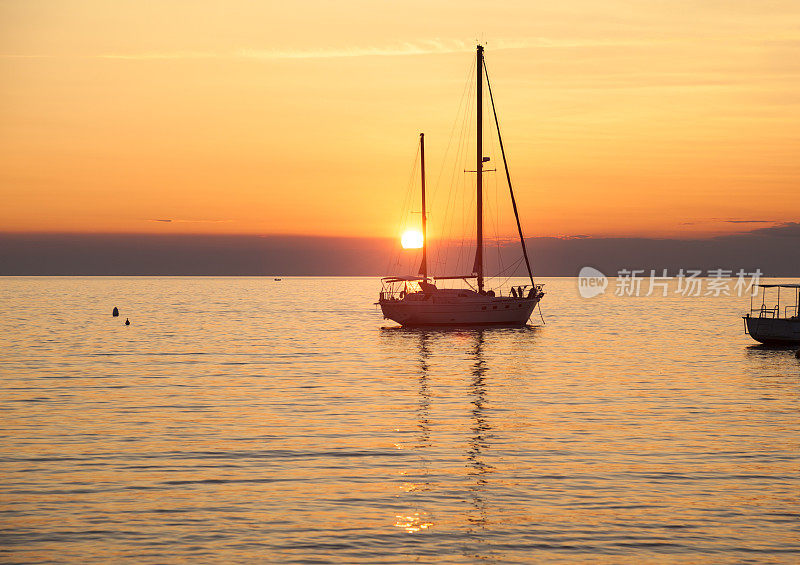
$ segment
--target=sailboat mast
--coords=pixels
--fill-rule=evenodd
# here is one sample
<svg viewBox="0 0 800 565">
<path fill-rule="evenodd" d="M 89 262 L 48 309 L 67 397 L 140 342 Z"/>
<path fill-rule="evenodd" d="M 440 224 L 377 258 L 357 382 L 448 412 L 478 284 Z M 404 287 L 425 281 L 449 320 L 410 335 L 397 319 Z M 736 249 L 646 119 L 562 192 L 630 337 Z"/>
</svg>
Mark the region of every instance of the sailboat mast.
<svg viewBox="0 0 800 565">
<path fill-rule="evenodd" d="M 426 283 L 428 279 L 427 266 L 427 238 L 426 225 L 427 221 L 426 212 L 426 197 L 425 174 L 425 161 L 424 138 L 424 133 L 420 133 L 421 174 L 422 228 L 422 260 L 420 268 L 420 273 Z"/>
<path fill-rule="evenodd" d="M 477 283 L 479 292 L 483 291 L 484 284 L 483 259 L 483 201 L 482 178 L 483 159 L 482 142 L 482 88 L 483 66 L 483 46 L 477 45 L 477 52 L 476 75 L 477 76 L 476 91 L 477 114 L 476 149 L 476 173 L 477 181 L 476 185 L 477 219 L 476 250 L 475 264 L 473 269 L 477 276 Z"/>
</svg>

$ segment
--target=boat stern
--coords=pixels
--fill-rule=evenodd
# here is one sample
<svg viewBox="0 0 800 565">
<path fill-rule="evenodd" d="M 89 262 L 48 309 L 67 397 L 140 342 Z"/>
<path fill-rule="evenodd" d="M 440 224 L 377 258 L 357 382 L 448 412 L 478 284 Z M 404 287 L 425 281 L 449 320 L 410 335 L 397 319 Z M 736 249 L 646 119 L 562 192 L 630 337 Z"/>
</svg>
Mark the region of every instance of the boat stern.
<svg viewBox="0 0 800 565">
<path fill-rule="evenodd" d="M 745 333 L 750 336 L 755 340 L 765 344 L 775 344 L 779 345 L 800 344 L 800 317 L 782 318 L 760 317 L 755 317 L 748 315 L 742 316 L 744 323 Z"/>
</svg>

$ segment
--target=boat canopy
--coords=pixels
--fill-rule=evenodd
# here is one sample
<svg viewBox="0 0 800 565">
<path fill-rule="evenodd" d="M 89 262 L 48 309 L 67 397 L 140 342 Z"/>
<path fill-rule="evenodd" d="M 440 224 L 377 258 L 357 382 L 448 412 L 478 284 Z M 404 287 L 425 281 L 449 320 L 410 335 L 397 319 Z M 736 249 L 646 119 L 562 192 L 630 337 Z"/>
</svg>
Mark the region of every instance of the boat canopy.
<svg viewBox="0 0 800 565">
<path fill-rule="evenodd" d="M 759 284 L 756 286 L 763 288 L 774 288 L 778 287 L 783 288 L 791 288 L 800 289 L 800 284 L 796 283 L 789 283 L 779 284 Z"/>
<path fill-rule="evenodd" d="M 401 282 L 410 282 L 423 280 L 423 276 L 390 276 L 388 277 L 384 277 L 380 280 L 390 283 Z"/>
<path fill-rule="evenodd" d="M 381 280 L 388 283 L 399 282 L 406 282 L 421 281 L 425 278 L 419 275 L 415 276 L 395 276 L 383 277 Z M 477 275 L 474 274 L 470 275 L 448 276 L 438 276 L 428 277 L 429 279 L 442 280 L 464 279 L 464 280 L 477 277 Z"/>
<path fill-rule="evenodd" d="M 477 275 L 473 274 L 472 275 L 450 276 L 435 276 L 434 278 L 437 280 L 443 280 L 464 279 L 477 278 Z"/>
</svg>

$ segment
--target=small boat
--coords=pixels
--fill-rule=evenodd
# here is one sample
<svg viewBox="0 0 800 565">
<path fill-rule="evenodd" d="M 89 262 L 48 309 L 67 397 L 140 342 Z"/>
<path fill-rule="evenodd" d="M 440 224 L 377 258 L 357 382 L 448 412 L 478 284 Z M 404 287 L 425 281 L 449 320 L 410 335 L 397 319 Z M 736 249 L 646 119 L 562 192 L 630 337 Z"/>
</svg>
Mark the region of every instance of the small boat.
<svg viewBox="0 0 800 565">
<path fill-rule="evenodd" d="M 272 280 L 276 281 L 280 281 L 283 279 L 279 278 L 275 278 Z"/>
<path fill-rule="evenodd" d="M 758 284 L 762 291 L 762 302 L 759 308 L 753 308 L 753 296 L 751 296 L 750 312 L 743 317 L 745 334 L 762 343 L 775 345 L 800 343 L 800 284 Z M 790 296 L 794 294 L 794 304 L 788 304 L 781 305 L 781 289 L 791 289 Z"/>
<path fill-rule="evenodd" d="M 487 74 L 486 81 L 496 125 L 500 151 L 502 155 L 522 251 L 531 284 L 523 287 L 510 287 L 504 296 L 502 288 L 486 288 L 484 267 L 483 214 L 483 182 L 484 164 L 490 160 L 483 153 L 483 80 L 485 72 L 483 46 L 477 45 L 476 88 L 477 121 L 476 126 L 476 171 L 467 171 L 476 173 L 476 249 L 473 269 L 470 274 L 429 276 L 427 260 L 427 219 L 425 185 L 424 134 L 420 134 L 420 155 L 422 214 L 422 261 L 417 275 L 384 277 L 378 303 L 385 318 L 392 320 L 406 327 L 475 326 L 501 326 L 520 327 L 526 324 L 533 311 L 544 295 L 542 285 L 535 284 L 512 187 L 490 85 Z M 469 288 L 437 288 L 439 281 L 462 279 Z"/>
</svg>

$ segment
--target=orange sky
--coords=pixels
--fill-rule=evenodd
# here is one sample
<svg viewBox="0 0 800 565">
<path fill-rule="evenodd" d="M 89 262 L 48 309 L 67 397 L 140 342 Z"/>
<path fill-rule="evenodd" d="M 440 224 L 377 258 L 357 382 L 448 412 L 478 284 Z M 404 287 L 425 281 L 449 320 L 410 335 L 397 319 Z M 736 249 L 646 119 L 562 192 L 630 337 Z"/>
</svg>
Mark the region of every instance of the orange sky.
<svg viewBox="0 0 800 565">
<path fill-rule="evenodd" d="M 408 185 L 418 132 L 426 131 L 430 179 L 436 181 L 478 37 L 483 39 L 527 236 L 584 235 L 688 236 L 725 233 L 798 219 L 800 195 L 800 5 L 795 1 L 760 3 L 728 2 L 503 2 L 401 2 L 343 1 L 335 2 L 21 2 L 0 3 L 0 231 L 32 231 L 301 234 L 394 237 L 398 229 L 398 210 Z M 512 232 L 514 226 L 504 219 L 500 231 Z"/>
</svg>

